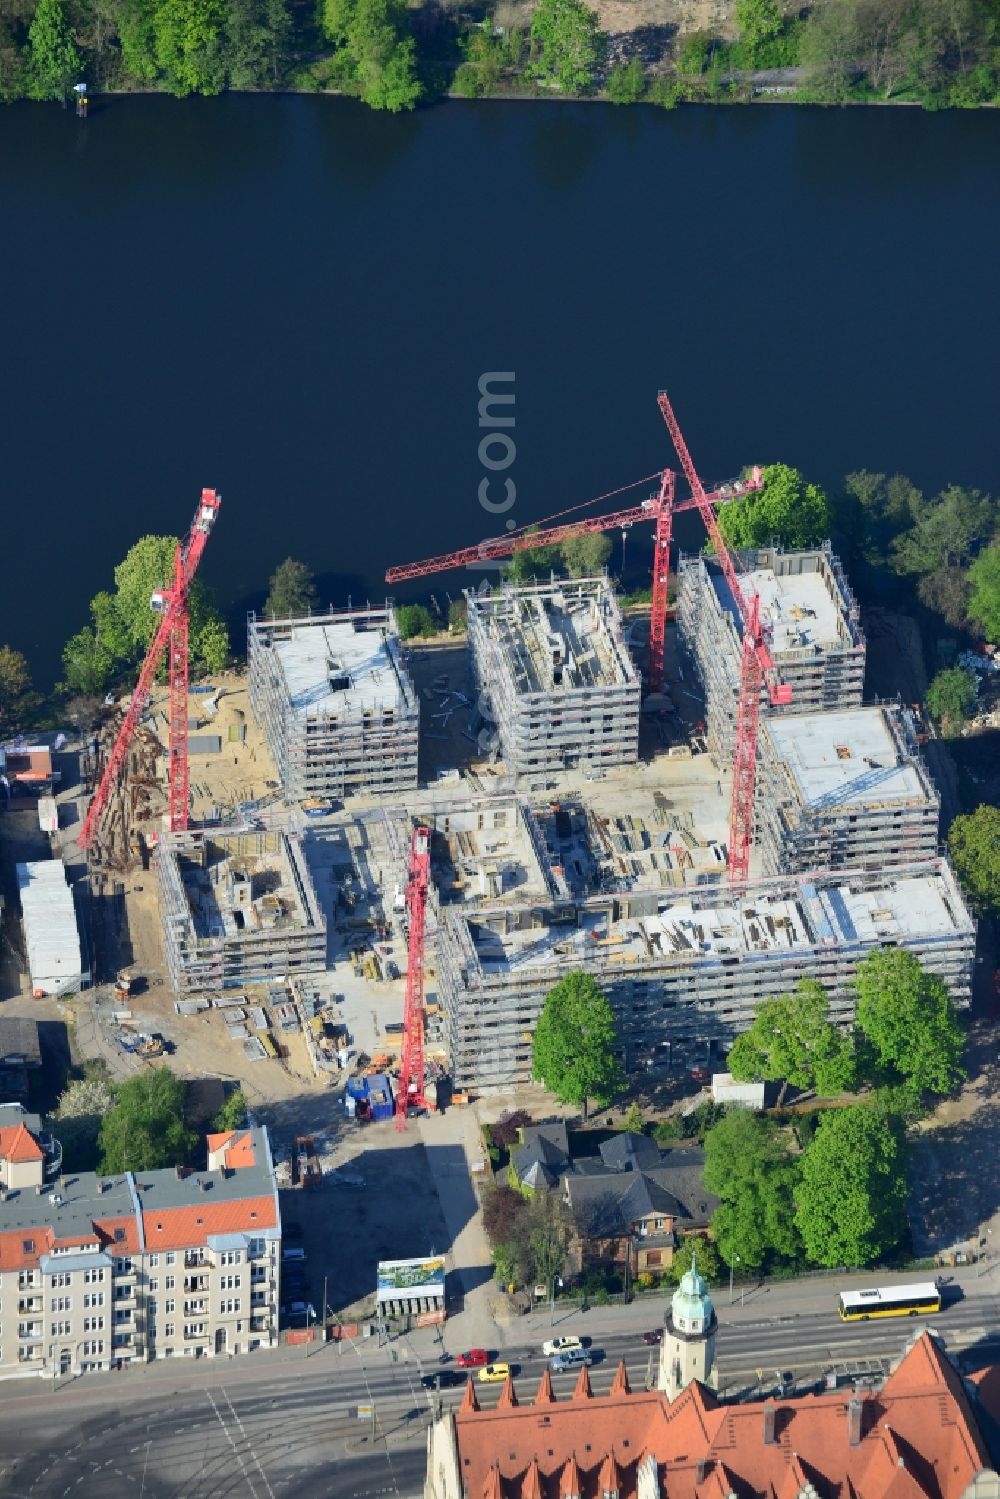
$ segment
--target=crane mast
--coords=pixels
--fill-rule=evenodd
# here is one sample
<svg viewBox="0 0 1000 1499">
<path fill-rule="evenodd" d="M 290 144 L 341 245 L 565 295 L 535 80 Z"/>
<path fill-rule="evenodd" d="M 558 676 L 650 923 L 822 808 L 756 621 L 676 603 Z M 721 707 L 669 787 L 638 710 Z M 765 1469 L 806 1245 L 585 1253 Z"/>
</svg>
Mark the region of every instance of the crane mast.
<svg viewBox="0 0 1000 1499">
<path fill-rule="evenodd" d="M 759 597 L 746 595 L 711 504 L 703 488 L 666 392 L 659 392 L 658 403 L 691 490 L 713 544 L 714 550 L 741 617 L 743 628 L 729 835 L 729 874 L 731 882 L 739 883 L 747 880 L 753 837 L 753 817 L 761 688 L 766 684 L 773 705 L 785 705 L 792 700 L 792 686 L 779 682 L 761 623 Z"/>
<path fill-rule="evenodd" d="M 404 1130 L 410 1107 L 432 1107 L 425 1094 L 424 1018 L 424 979 L 426 906 L 429 882 L 431 833 L 427 826 L 417 825 L 412 831 L 409 872 L 405 896 L 409 927 L 403 1042 L 396 1102 L 396 1128 Z"/>
<path fill-rule="evenodd" d="M 159 623 L 146 654 L 132 698 L 90 806 L 78 842 L 86 850 L 92 847 L 108 802 L 124 770 L 132 739 L 148 704 L 152 688 L 165 654 L 169 649 L 168 772 L 168 802 L 170 831 L 181 831 L 188 826 L 188 793 L 187 696 L 189 665 L 189 591 L 222 502 L 217 490 L 205 488 L 187 536 L 175 549 L 173 573 L 170 583 L 152 595 L 151 607 L 159 616 Z"/>
</svg>

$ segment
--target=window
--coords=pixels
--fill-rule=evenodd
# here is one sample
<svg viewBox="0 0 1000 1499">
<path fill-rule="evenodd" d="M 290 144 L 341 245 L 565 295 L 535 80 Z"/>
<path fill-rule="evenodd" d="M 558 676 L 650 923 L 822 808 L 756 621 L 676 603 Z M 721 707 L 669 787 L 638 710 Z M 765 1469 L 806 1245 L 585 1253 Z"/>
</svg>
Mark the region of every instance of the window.
<svg viewBox="0 0 1000 1499">
<path fill-rule="evenodd" d="M 104 1317 L 88 1317 L 84 1319 L 84 1332 L 95 1332 L 104 1330 Z"/>
<path fill-rule="evenodd" d="M 51 1280 L 51 1284 L 52 1288 L 69 1287 L 71 1278 L 69 1272 L 57 1272 L 52 1275 Z"/>
<path fill-rule="evenodd" d="M 175 1324 L 171 1323 L 166 1323 L 164 1330 L 164 1336 L 170 1338 L 175 1337 Z"/>
<path fill-rule="evenodd" d="M 104 1279 L 104 1269 L 103 1267 L 84 1270 L 84 1282 L 88 1284 L 103 1283 Z"/>
<path fill-rule="evenodd" d="M 95 1292 L 93 1293 L 85 1293 L 83 1300 L 84 1308 L 104 1307 L 104 1292 Z"/>
<path fill-rule="evenodd" d="M 115 1260 L 115 1270 L 117 1274 L 126 1275 L 130 1274 L 132 1270 L 132 1261 L 128 1258 L 120 1258 Z"/>
<path fill-rule="evenodd" d="M 22 1249 L 24 1254 L 33 1254 L 35 1250 L 35 1243 L 33 1239 L 26 1239 L 22 1241 Z"/>
<path fill-rule="evenodd" d="M 165 1277 L 165 1289 L 169 1291 L 176 1288 L 176 1276 L 170 1275 Z"/>
<path fill-rule="evenodd" d="M 174 1251 L 171 1251 L 166 1253 L 166 1263 L 168 1266 L 176 1264 L 176 1255 Z"/>
<path fill-rule="evenodd" d="M 50 1310 L 55 1313 L 68 1312 L 72 1310 L 72 1297 L 51 1297 Z"/>
<path fill-rule="evenodd" d="M 167 1314 L 172 1314 L 175 1310 L 175 1299 L 167 1299 L 164 1305 L 164 1309 Z"/>
<path fill-rule="evenodd" d="M 154 1253 L 149 1256 L 149 1265 L 152 1269 L 158 1267 L 159 1261 L 159 1253 Z"/>
<path fill-rule="evenodd" d="M 148 1282 L 148 1287 L 149 1291 L 155 1293 L 158 1289 L 158 1279 L 155 1277 L 151 1277 Z"/>
<path fill-rule="evenodd" d="M 69 1336 L 71 1329 L 71 1324 L 68 1320 L 52 1323 L 50 1335 L 54 1338 L 66 1337 Z"/>
</svg>

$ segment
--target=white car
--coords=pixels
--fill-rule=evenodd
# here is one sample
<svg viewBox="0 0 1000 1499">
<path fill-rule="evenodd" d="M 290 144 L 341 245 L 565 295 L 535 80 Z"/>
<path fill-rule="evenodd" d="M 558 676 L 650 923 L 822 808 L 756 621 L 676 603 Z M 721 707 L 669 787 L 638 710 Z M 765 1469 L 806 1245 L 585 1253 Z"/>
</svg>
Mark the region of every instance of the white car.
<svg viewBox="0 0 1000 1499">
<path fill-rule="evenodd" d="M 544 1343 L 542 1348 L 543 1354 L 547 1357 L 582 1349 L 581 1338 L 569 1335 L 552 1339 Z"/>
</svg>

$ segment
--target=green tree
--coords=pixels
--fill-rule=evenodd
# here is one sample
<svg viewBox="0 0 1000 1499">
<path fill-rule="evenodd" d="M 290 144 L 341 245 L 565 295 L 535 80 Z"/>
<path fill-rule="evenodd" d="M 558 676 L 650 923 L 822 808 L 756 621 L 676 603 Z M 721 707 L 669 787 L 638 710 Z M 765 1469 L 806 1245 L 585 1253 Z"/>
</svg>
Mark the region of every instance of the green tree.
<svg viewBox="0 0 1000 1499">
<path fill-rule="evenodd" d="M 94 1170 L 99 1163 L 98 1137 L 102 1119 L 116 1106 L 117 1094 L 114 1085 L 103 1064 L 88 1063 L 83 1077 L 70 1081 L 58 1100 L 55 1115 L 57 1126 L 55 1132 L 63 1148 L 65 1170 Z"/>
<path fill-rule="evenodd" d="M 767 1000 L 760 1006 L 750 1028 L 735 1040 L 727 1062 L 733 1077 L 746 1082 L 759 1079 L 782 1082 L 778 1105 L 782 1104 L 789 1084 L 798 1089 L 815 1089 L 821 1094 L 837 1094 L 850 1088 L 854 1081 L 854 1056 L 851 1041 L 830 1022 L 827 994 L 817 980 L 801 979 L 794 993 Z"/>
<path fill-rule="evenodd" d="M 166 1068 L 153 1068 L 131 1078 L 121 1086 L 117 1105 L 101 1119 L 99 1143 L 102 1154 L 101 1170 L 108 1174 L 119 1174 L 125 1171 L 144 1171 L 186 1163 L 196 1141 L 196 1135 L 184 1124 L 183 1113 L 186 1085 Z"/>
<path fill-rule="evenodd" d="M 685 36 L 677 58 L 677 67 L 679 72 L 685 75 L 702 75 L 710 65 L 715 48 L 715 39 L 711 33 L 706 31 L 695 31 Z"/>
<path fill-rule="evenodd" d="M 246 90 L 258 88 L 270 81 L 277 81 L 288 53 L 291 28 L 291 20 L 283 0 L 227 0 L 225 24 L 225 56 L 229 86 L 235 89 Z"/>
<path fill-rule="evenodd" d="M 228 1094 L 221 1108 L 212 1121 L 213 1132 L 226 1133 L 246 1128 L 248 1120 L 248 1108 L 246 1096 L 241 1088 L 237 1088 Z"/>
<path fill-rule="evenodd" d="M 605 39 L 599 28 L 597 15 L 581 0 L 542 0 L 533 16 L 531 29 L 532 57 L 529 73 L 543 82 L 554 85 L 567 92 L 585 93 L 592 87 L 595 70 L 603 56 Z"/>
<path fill-rule="evenodd" d="M 856 1010 L 857 1022 L 871 1046 L 878 1063 L 890 1081 L 898 1080 L 915 1101 L 928 1093 L 947 1094 L 966 1075 L 961 1063 L 963 1035 L 947 988 L 938 977 L 925 972 L 916 956 L 900 948 L 882 948 L 871 951 L 857 967 L 855 982 L 858 998 Z"/>
<path fill-rule="evenodd" d="M 229 641 L 228 630 L 221 616 L 211 615 L 202 622 L 191 640 L 196 661 L 209 673 L 214 673 L 224 670 L 229 656 Z"/>
<path fill-rule="evenodd" d="M 670 1268 L 670 1275 L 677 1283 L 690 1268 L 693 1260 L 699 1273 L 709 1285 L 717 1283 L 721 1275 L 721 1264 L 718 1249 L 711 1240 L 695 1234 L 684 1236 L 674 1252 Z"/>
<path fill-rule="evenodd" d="M 1000 911 L 1000 808 L 983 803 L 973 813 L 956 817 L 947 835 L 949 853 L 966 893 L 979 912 Z"/>
<path fill-rule="evenodd" d="M 558 550 L 566 571 L 573 577 L 592 577 L 602 572 L 612 553 L 612 540 L 602 532 L 590 532 L 566 539 L 559 544 Z"/>
<path fill-rule="evenodd" d="M 422 88 L 416 72 L 415 45 L 408 33 L 407 0 L 323 0 L 323 24 L 328 36 L 343 49 L 349 77 L 363 100 L 371 107 L 395 112 L 413 108 L 421 96 Z"/>
<path fill-rule="evenodd" d="M 533 1077 L 564 1102 L 580 1105 L 586 1118 L 588 1099 L 593 1098 L 603 1107 L 623 1085 L 621 1067 L 614 1053 L 617 1037 L 613 1013 L 609 1001 L 592 976 L 575 970 L 567 975 L 547 994 L 533 1039 Z"/>
<path fill-rule="evenodd" d="M 82 62 L 73 37 L 63 0 L 39 0 L 28 33 L 27 60 L 29 88 L 32 97 L 41 100 L 64 99 L 82 72 Z"/>
<path fill-rule="evenodd" d="M 67 691 L 89 697 L 103 694 L 112 681 L 114 673 L 114 657 L 101 644 L 95 632 L 90 626 L 86 626 L 67 642 L 62 651 L 63 680 L 61 686 Z"/>
<path fill-rule="evenodd" d="M 400 636 L 404 640 L 416 637 L 427 637 L 435 634 L 435 625 L 429 610 L 424 605 L 400 605 L 396 610 L 396 618 Z"/>
<path fill-rule="evenodd" d="M 987 548 L 972 564 L 968 574 L 971 591 L 968 603 L 968 618 L 981 627 L 989 641 L 1000 644 L 1000 543 Z"/>
<path fill-rule="evenodd" d="M 957 730 L 966 720 L 977 698 L 977 680 L 974 672 L 961 667 L 955 667 L 939 671 L 928 686 L 925 699 L 927 709 L 945 728 L 946 732 Z"/>
<path fill-rule="evenodd" d="M 626 63 L 622 62 L 614 66 L 609 73 L 607 83 L 607 94 L 609 101 L 618 105 L 637 103 L 643 98 L 646 85 L 645 70 L 640 56 L 634 56 Z"/>
<path fill-rule="evenodd" d="M 25 55 L 19 45 L 14 25 L 8 17 L 0 15 L 0 102 L 4 103 L 25 97 L 28 91 L 29 82 Z"/>
<path fill-rule="evenodd" d="M 929 500 L 917 499 L 913 505 L 914 523 L 899 534 L 890 550 L 892 567 L 901 575 L 923 576 L 943 567 L 968 566 L 980 545 L 990 539 L 995 523 L 995 508 L 990 498 L 977 490 L 951 485 Z"/>
<path fill-rule="evenodd" d="M 897 1247 L 905 1234 L 907 1189 L 905 1141 L 900 1120 L 873 1106 L 860 1105 L 827 1113 L 802 1158 L 801 1178 L 797 1191 L 796 1223 L 809 1259 L 818 1266 L 855 1268 L 874 1264 Z"/>
<path fill-rule="evenodd" d="M 773 1257 L 795 1261 L 801 1248 L 794 1222 L 794 1197 L 799 1171 L 786 1142 L 772 1122 L 743 1109 L 731 1110 L 709 1130 L 705 1138 L 704 1185 L 722 1200 L 712 1217 L 712 1231 L 724 1262 L 757 1270 Z"/>
<path fill-rule="evenodd" d="M 968 568 L 958 565 L 944 564 L 919 579 L 917 587 L 918 597 L 928 608 L 941 615 L 947 625 L 956 630 L 966 629 L 971 590 Z"/>
<path fill-rule="evenodd" d="M 830 509 L 825 493 L 817 485 L 806 482 L 799 471 L 784 464 L 774 464 L 763 469 L 763 488 L 721 507 L 718 516 L 720 528 L 727 543 L 737 549 L 757 547 L 776 541 L 788 548 L 802 548 L 814 546 L 830 536 L 832 525 Z"/>
<path fill-rule="evenodd" d="M 264 615 L 281 617 L 305 614 L 316 607 L 317 595 L 313 571 L 304 563 L 289 556 L 280 564 L 270 578 L 268 595 L 264 605 Z"/>
<path fill-rule="evenodd" d="M 923 503 L 923 496 L 907 477 L 898 474 L 893 476 L 861 470 L 847 475 L 844 482 L 845 492 L 838 506 L 838 531 L 843 533 L 846 529 L 854 555 L 876 568 L 887 567 L 892 545 L 898 534 L 913 523 L 916 512 Z"/>
<path fill-rule="evenodd" d="M 448 628 L 450 633 L 465 633 L 467 629 L 467 622 L 468 612 L 466 599 L 464 597 L 452 599 L 449 604 L 448 615 Z"/>
<path fill-rule="evenodd" d="M 735 17 L 741 38 L 751 59 L 755 58 L 762 48 L 779 36 L 783 28 L 783 20 L 781 10 L 776 0 L 737 0 L 735 7 Z"/>
<path fill-rule="evenodd" d="M 566 1270 L 567 1253 L 571 1235 L 571 1224 L 568 1211 L 558 1192 L 538 1191 L 528 1199 L 524 1211 L 515 1216 L 511 1243 L 517 1279 L 522 1285 L 542 1284 L 551 1291 L 557 1278 Z"/>
<path fill-rule="evenodd" d="M 520 549 L 514 553 L 506 569 L 507 575 L 513 583 L 518 585 L 548 577 L 552 571 L 557 570 L 561 561 L 561 548 L 554 544 L 545 546 Z M 529 535 L 538 528 L 529 528 Z"/>
<path fill-rule="evenodd" d="M 642 1109 L 637 1102 L 633 1102 L 629 1107 L 622 1121 L 622 1128 L 626 1131 L 637 1134 L 644 1133 L 645 1121 Z"/>
<path fill-rule="evenodd" d="M 155 7 L 144 0 L 122 0 L 118 13 L 118 25 L 122 59 L 127 73 L 137 81 L 153 81 L 158 75 L 158 67 L 154 26 Z"/>
<path fill-rule="evenodd" d="M 30 671 L 26 657 L 20 652 L 3 644 L 0 648 L 0 734 L 6 734 L 16 727 L 31 689 Z"/>
<path fill-rule="evenodd" d="M 226 14 L 224 0 L 159 0 L 153 15 L 153 38 L 156 63 L 169 91 L 179 97 L 194 93 L 213 95 L 222 91 L 226 80 L 224 37 Z M 144 538 L 161 542 L 166 538 Z"/>
</svg>

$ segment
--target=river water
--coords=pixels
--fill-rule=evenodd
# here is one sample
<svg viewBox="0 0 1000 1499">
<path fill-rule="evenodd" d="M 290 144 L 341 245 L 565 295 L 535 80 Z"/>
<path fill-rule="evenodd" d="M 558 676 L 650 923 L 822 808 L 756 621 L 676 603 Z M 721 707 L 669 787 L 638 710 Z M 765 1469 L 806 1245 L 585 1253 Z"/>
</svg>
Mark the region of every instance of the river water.
<svg viewBox="0 0 1000 1499">
<path fill-rule="evenodd" d="M 674 113 L 573 104 L 453 103 L 406 118 L 380 117 L 347 100 L 231 96 L 220 100 L 106 100 L 83 123 L 54 107 L 18 106 L 0 111 L 3 435 L 0 444 L 0 638 L 28 652 L 40 687 L 57 674 L 60 643 L 85 621 L 86 602 L 141 533 L 185 530 L 202 484 L 220 487 L 225 505 L 202 568 L 234 621 L 260 601 L 270 570 L 288 553 L 308 559 L 327 602 L 382 600 L 384 567 L 498 534 L 504 521 L 480 508 L 479 481 L 513 479 L 517 496 L 505 518 L 524 524 L 673 462 L 654 396 L 666 385 L 704 478 L 722 478 L 747 461 L 785 459 L 831 485 L 851 467 L 902 469 L 930 490 L 949 481 L 998 486 L 996 353 L 1000 340 L 996 269 L 1000 230 L 1000 114 L 927 114 L 907 109 L 687 108 Z M 488 474 L 479 455 L 478 382 L 486 371 L 514 372 L 514 459 L 504 474 Z M 429 584 L 441 600 L 471 580 L 454 572 Z M 637 530 L 627 544 L 640 581 L 648 542 Z"/>
</svg>

